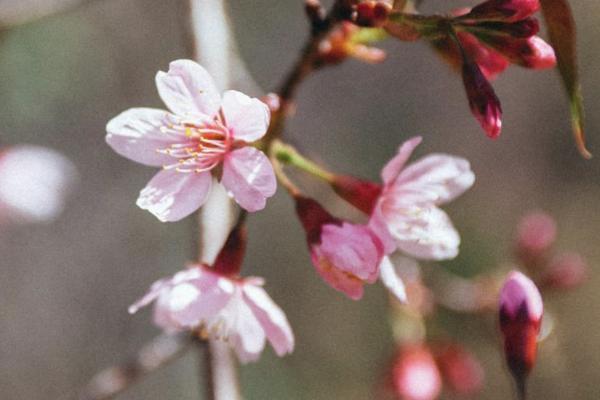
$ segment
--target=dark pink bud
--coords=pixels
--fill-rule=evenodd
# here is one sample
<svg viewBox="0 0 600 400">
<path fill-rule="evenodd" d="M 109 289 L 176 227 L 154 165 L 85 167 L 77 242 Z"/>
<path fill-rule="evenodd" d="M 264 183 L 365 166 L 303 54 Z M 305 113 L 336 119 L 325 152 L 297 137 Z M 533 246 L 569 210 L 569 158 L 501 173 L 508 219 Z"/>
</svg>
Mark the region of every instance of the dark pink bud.
<svg viewBox="0 0 600 400">
<path fill-rule="evenodd" d="M 509 63 L 505 57 L 496 51 L 482 44 L 474 35 L 464 32 L 458 32 L 457 36 L 468 58 L 474 61 L 479 67 L 486 79 L 491 80 L 495 79 L 497 75 L 504 71 L 508 67 Z M 461 53 L 457 50 L 459 57 Z"/>
<path fill-rule="evenodd" d="M 540 37 L 535 36 L 525 39 L 517 39 L 506 36 L 492 36 L 486 39 L 486 43 L 494 48 L 508 58 L 511 62 L 527 68 L 540 69 L 553 68 L 556 64 L 556 57 L 553 48 Z"/>
<path fill-rule="evenodd" d="M 405 400 L 434 400 L 440 395 L 442 383 L 440 373 L 436 364 L 433 356 L 428 348 L 423 345 L 406 345 L 399 349 L 394 361 L 392 372 L 392 381 L 395 392 L 400 399 Z"/>
<path fill-rule="evenodd" d="M 500 35 L 498 34 L 508 35 L 515 38 L 528 38 L 535 35 L 539 32 L 539 23 L 537 19 L 533 18 L 528 18 L 514 23 L 496 22 L 487 22 L 479 23 L 475 25 L 478 29 L 484 28 L 488 31 L 486 33 L 490 35 Z"/>
<path fill-rule="evenodd" d="M 355 23 L 360 26 L 369 27 L 380 27 L 385 23 L 392 8 L 390 4 L 380 1 L 365 1 L 356 5 L 356 16 Z"/>
<path fill-rule="evenodd" d="M 579 286 L 587 279 L 589 268 L 584 258 L 580 255 L 576 253 L 565 253 L 554 258 L 549 264 L 547 268 L 542 275 L 539 283 L 545 287 L 557 289 L 571 289 Z"/>
<path fill-rule="evenodd" d="M 499 315 L 500 328 L 502 335 L 506 360 L 510 371 L 515 379 L 520 393 L 524 396 L 526 378 L 535 364 L 537 349 L 537 338 L 539 334 L 543 312 L 543 304 L 541 296 L 535 284 L 527 277 L 519 272 L 513 271 L 508 276 L 500 292 Z"/>
<path fill-rule="evenodd" d="M 444 382 L 447 387 L 457 394 L 465 396 L 473 395 L 479 392 L 482 388 L 485 374 L 482 366 L 475 356 L 469 351 L 459 344 L 452 343 L 439 345 L 434 350 L 436 360 Z"/>
<path fill-rule="evenodd" d="M 509 22 L 514 22 L 522 20 L 530 16 L 539 10 L 540 6 L 539 0 L 489 0 L 473 8 L 467 17 L 471 19 L 486 20 L 491 20 Z"/>
<path fill-rule="evenodd" d="M 247 233 L 244 222 L 241 222 L 236 225 L 231 232 L 222 249 L 218 255 L 213 266 L 213 270 L 223 275 L 232 276 L 238 275 L 241 269 L 245 253 L 247 241 Z"/>
<path fill-rule="evenodd" d="M 331 183 L 331 186 L 338 195 L 363 212 L 370 215 L 382 191 L 381 185 L 369 181 L 363 180 L 349 176 L 336 176 Z"/>
<path fill-rule="evenodd" d="M 304 196 L 295 196 L 296 207 L 296 211 L 299 218 L 307 235 L 307 238 L 309 245 L 320 242 L 321 229 L 323 225 L 327 223 L 334 224 L 341 224 L 341 221 L 334 217 L 328 212 L 315 200 Z"/>
<path fill-rule="evenodd" d="M 502 111 L 500 102 L 488 80 L 486 79 L 478 65 L 472 61 L 465 60 L 463 64 L 462 73 L 463 81 L 472 113 L 478 121 L 486 133 L 488 137 L 495 139 L 500 135 L 502 122 L 501 123 Z"/>
</svg>

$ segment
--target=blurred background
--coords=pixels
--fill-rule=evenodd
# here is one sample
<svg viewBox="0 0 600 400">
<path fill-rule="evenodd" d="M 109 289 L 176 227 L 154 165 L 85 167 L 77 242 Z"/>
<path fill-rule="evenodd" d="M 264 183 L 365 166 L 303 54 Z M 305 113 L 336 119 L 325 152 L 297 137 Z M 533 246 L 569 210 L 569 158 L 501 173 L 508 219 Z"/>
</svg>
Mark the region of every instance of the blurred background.
<svg viewBox="0 0 600 400">
<path fill-rule="evenodd" d="M 158 334 L 148 310 L 131 317 L 126 309 L 156 279 L 179 270 L 194 254 L 194 219 L 165 225 L 135 206 L 136 195 L 156 171 L 119 157 L 104 142 L 106 122 L 121 111 L 134 106 L 162 107 L 154 86 L 154 75 L 173 59 L 189 57 L 186 42 L 187 2 L 152 0 L 96 0 L 74 9 L 0 32 L 0 145 L 28 144 L 44 145 L 63 153 L 75 164 L 81 179 L 64 213 L 52 224 L 0 227 L 0 399 L 57 399 L 85 384 L 96 371 L 134 355 L 143 343 Z M 288 126 L 286 137 L 307 154 L 334 170 L 377 180 L 380 168 L 404 139 L 421 134 L 425 140 L 416 153 L 445 152 L 469 158 L 478 180 L 473 188 L 447 209 L 462 236 L 461 254 L 454 260 L 437 266 L 467 277 L 511 262 L 511 242 L 517 220 L 530 209 L 543 209 L 556 217 L 559 229 L 558 247 L 582 252 L 592 268 L 591 279 L 579 290 L 544 297 L 547 307 L 557 321 L 553 335 L 543 343 L 531 384 L 531 399 L 597 399 L 600 372 L 600 306 L 596 294 L 600 289 L 600 277 L 594 273 L 600 258 L 600 159 L 584 160 L 578 155 L 571 137 L 567 103 L 556 70 L 537 72 L 512 67 L 493 84 L 504 107 L 504 131 L 497 141 L 488 140 L 470 114 L 461 81 L 425 44 L 389 41 L 382 45 L 389 59 L 378 67 L 351 61 L 312 75 L 299 92 L 297 113 Z M 246 399 L 350 400 L 371 399 L 393 350 L 385 290 L 378 285 L 369 286 L 362 301 L 354 302 L 327 287 L 314 272 L 306 250 L 303 232 L 293 213 L 293 204 L 281 189 L 264 211 L 250 217 L 250 241 L 244 274 L 265 276 L 269 293 L 288 315 L 298 341 L 294 354 L 279 360 L 269 348 L 259 362 L 240 369 Z M 249 69 L 265 93 L 274 89 L 296 58 L 308 31 L 301 0 L 257 0 L 228 2 L 240 49 Z M 487 373 L 486 386 L 479 399 L 507 399 L 512 385 L 503 365 L 494 319 L 460 315 L 444 310 L 436 322 L 452 337 L 462 340 L 481 358 Z M 600 104 L 600 1 L 581 0 L 571 2 L 578 25 L 582 83 L 587 111 L 587 128 L 591 152 L 600 155 L 600 116 L 595 111 Z M 197 354 L 192 351 L 165 369 L 160 370 L 119 397 L 124 400 L 201 399 Z M 423 10 L 440 12 L 476 2 L 426 0 Z M 337 200 L 327 193 L 321 195 L 337 213 Z M 0 8 L 22 2 L 0 0 Z"/>
</svg>

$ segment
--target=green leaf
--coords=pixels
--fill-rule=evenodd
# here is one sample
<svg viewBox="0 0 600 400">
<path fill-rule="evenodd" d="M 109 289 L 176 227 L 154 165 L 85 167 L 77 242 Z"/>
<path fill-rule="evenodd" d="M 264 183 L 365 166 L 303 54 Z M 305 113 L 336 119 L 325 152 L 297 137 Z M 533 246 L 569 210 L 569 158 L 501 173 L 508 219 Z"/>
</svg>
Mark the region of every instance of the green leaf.
<svg viewBox="0 0 600 400">
<path fill-rule="evenodd" d="M 578 149 L 582 156 L 587 159 L 591 158 L 591 153 L 586 149 L 584 126 L 584 111 L 578 71 L 576 43 L 576 25 L 569 5 L 567 0 L 541 0 L 541 4 L 544 17 L 546 21 L 550 42 L 556 53 L 558 66 L 565 88 L 569 97 L 573 132 Z"/>
</svg>

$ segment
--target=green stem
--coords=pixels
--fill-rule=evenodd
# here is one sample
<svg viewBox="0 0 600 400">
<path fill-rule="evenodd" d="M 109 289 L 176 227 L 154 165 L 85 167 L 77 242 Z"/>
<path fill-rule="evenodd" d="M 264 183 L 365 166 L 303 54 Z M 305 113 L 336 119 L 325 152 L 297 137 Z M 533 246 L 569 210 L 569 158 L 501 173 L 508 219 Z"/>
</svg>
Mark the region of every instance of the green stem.
<svg viewBox="0 0 600 400">
<path fill-rule="evenodd" d="M 326 170 L 312 161 L 303 156 L 292 146 L 284 143 L 279 140 L 274 140 L 271 145 L 271 154 L 281 163 L 293 166 L 329 183 L 333 182 L 335 178 L 334 174 Z"/>
</svg>

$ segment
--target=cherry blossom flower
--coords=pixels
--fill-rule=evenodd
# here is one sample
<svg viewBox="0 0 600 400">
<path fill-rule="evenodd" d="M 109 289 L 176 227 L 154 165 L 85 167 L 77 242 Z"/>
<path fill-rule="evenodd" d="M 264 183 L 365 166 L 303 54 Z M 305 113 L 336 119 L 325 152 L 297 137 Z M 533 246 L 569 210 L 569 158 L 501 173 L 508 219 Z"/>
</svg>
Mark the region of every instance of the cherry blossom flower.
<svg viewBox="0 0 600 400">
<path fill-rule="evenodd" d="M 441 260 L 454 258 L 458 253 L 460 238 L 446 213 L 438 207 L 456 198 L 473 185 L 475 177 L 467 160 L 444 154 L 432 154 L 405 166 L 413 151 L 421 141 L 421 137 L 414 137 L 400 146 L 397 155 L 385 165 L 381 173 L 383 184 L 377 191 L 374 183 L 347 176 L 334 178 L 332 185 L 335 191 L 356 207 L 370 214 L 369 226 L 377 235 L 384 245 L 384 254 L 390 254 L 398 249 L 411 256 L 421 259 Z"/>
<path fill-rule="evenodd" d="M 188 269 L 178 272 L 172 277 L 155 282 L 147 294 L 128 309 L 131 314 L 154 301 L 154 322 L 168 333 L 191 329 L 198 330 L 203 337 L 226 340 L 232 346 L 241 362 L 257 361 L 268 340 L 277 354 L 282 356 L 293 351 L 294 345 L 294 337 L 288 321 L 284 313 L 273 301 L 262 287 L 263 279 L 253 277 L 242 278 L 223 275 L 204 265 L 192 265 Z"/>
<path fill-rule="evenodd" d="M 74 165 L 62 155 L 52 150 L 42 147 L 30 145 L 20 145 L 0 150 L 0 219 L 12 222 L 42 222 L 54 220 L 63 211 L 65 203 L 77 180 L 77 174 Z"/>
<path fill-rule="evenodd" d="M 519 390 L 524 390 L 524 382 L 534 365 L 537 351 L 537 340 L 540 330 L 543 311 L 543 303 L 539 291 L 533 282 L 523 274 L 517 271 L 512 271 L 508 276 L 500 292 L 499 313 L 500 328 L 504 344 L 504 350 L 508 366 L 519 386 Z"/>
<path fill-rule="evenodd" d="M 334 217 L 330 214 L 315 200 L 297 195 L 296 199 L 296 209 L 307 235 L 307 240 L 311 255 L 312 262 L 320 276 L 333 288 L 342 292 L 352 299 L 357 300 L 363 296 L 363 284 L 368 283 L 374 283 L 379 277 L 385 287 L 402 302 L 406 301 L 406 295 L 404 286 L 388 257 L 385 256 L 383 244 L 377 235 L 367 225 L 352 224 Z"/>
<path fill-rule="evenodd" d="M 218 177 L 229 193 L 241 207 L 249 211 L 258 211 L 265 207 L 266 199 L 275 193 L 276 181 L 272 167 L 267 157 L 259 149 L 246 145 L 261 138 L 266 132 L 269 125 L 270 115 L 268 107 L 259 100 L 233 90 L 226 91 L 221 98 L 211 77 L 204 68 L 190 60 L 179 60 L 171 62 L 168 72 L 158 72 L 155 79 L 159 95 L 170 111 L 148 108 L 132 108 L 112 119 L 107 125 L 106 141 L 117 153 L 139 163 L 163 167 L 141 192 L 137 202 L 138 206 L 149 211 L 162 221 L 177 221 L 189 215 L 203 205 L 209 194 L 213 180 L 212 176 Z"/>
</svg>

